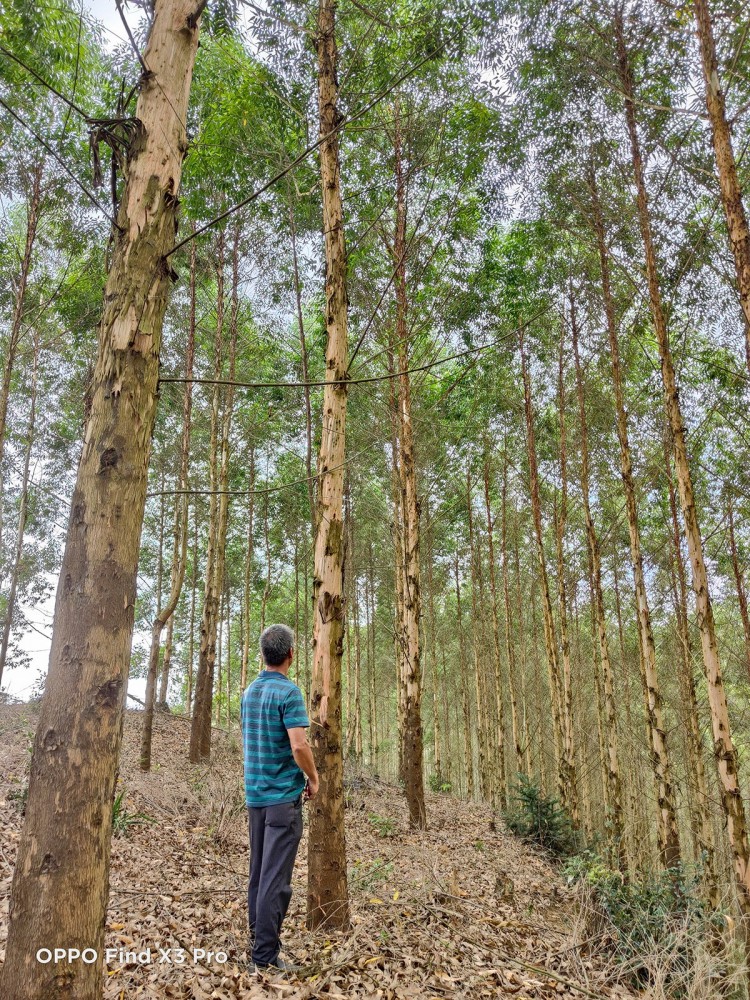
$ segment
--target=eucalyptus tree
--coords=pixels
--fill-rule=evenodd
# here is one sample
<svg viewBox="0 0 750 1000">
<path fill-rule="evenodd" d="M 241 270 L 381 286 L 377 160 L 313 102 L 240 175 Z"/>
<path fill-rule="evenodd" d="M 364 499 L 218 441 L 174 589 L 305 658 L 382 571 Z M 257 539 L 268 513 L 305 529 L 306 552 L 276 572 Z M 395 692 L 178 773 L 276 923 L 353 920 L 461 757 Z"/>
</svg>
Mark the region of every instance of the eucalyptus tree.
<svg viewBox="0 0 750 1000">
<path fill-rule="evenodd" d="M 100 330 L 99 350 L 58 591 L 49 670 L 35 743 L 25 821 L 13 880 L 8 941 L 2 975 L 3 992 L 14 997 L 58 996 L 89 997 L 100 995 L 113 799 L 132 633 L 139 541 L 146 491 L 148 456 L 154 419 L 161 330 L 172 272 L 167 258 L 174 245 L 178 192 L 186 143 L 185 122 L 202 7 L 178 0 L 156 3 L 143 58 L 146 66 L 136 109 L 137 126 L 129 146 Z M 55 947 L 96 948 L 98 961 L 77 966 L 63 982 L 54 969 L 34 960 L 41 943 Z"/>
<path fill-rule="evenodd" d="M 701 60 L 705 86 L 705 97 L 710 123 L 720 190 L 735 268 L 736 280 L 745 329 L 746 363 L 750 372 L 750 230 L 733 146 L 730 121 L 727 116 L 725 88 L 722 84 L 712 16 L 708 0 L 694 0 L 693 4 L 698 32 Z M 739 44 L 740 49 L 744 40 L 741 36 Z M 735 61 L 740 52 L 736 50 Z"/>
</svg>

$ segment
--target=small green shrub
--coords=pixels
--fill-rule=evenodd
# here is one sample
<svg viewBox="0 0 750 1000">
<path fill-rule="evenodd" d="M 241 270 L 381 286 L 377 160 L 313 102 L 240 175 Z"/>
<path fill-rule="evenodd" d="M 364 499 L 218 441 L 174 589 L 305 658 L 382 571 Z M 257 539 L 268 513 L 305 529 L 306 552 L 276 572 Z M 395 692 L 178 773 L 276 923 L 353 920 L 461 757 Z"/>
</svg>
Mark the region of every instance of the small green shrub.
<svg viewBox="0 0 750 1000">
<path fill-rule="evenodd" d="M 701 869 L 696 865 L 681 864 L 667 871 L 655 872 L 634 880 L 626 880 L 622 873 L 607 866 L 598 854 L 589 850 L 567 860 L 562 867 L 569 885 L 576 885 L 585 890 L 584 903 L 589 931 L 609 952 L 613 953 L 633 985 L 640 987 L 649 985 L 654 977 L 654 956 L 659 956 L 660 976 L 668 987 L 664 995 L 679 997 L 683 995 L 683 984 L 692 981 L 698 962 L 704 962 L 708 941 L 720 939 L 725 917 L 721 913 L 708 908 L 700 893 Z M 721 958 L 717 955 L 717 965 L 723 964 Z"/>
<path fill-rule="evenodd" d="M 376 814 L 372 813 L 367 816 L 370 823 L 381 838 L 389 838 L 395 836 L 397 831 L 395 822 L 392 818 L 380 816 Z"/>
<path fill-rule="evenodd" d="M 439 774 L 436 773 L 429 776 L 429 786 L 432 792 L 436 793 L 449 794 L 452 790 L 452 783 L 446 780 Z"/>
<path fill-rule="evenodd" d="M 124 801 L 127 790 L 123 788 L 116 797 L 113 803 L 112 810 L 112 825 L 113 835 L 118 836 L 126 836 L 131 826 L 154 822 L 153 818 L 144 813 L 132 813 L 125 806 Z"/>
<path fill-rule="evenodd" d="M 540 788 L 524 775 L 520 775 L 513 798 L 516 806 L 502 814 L 507 826 L 513 833 L 536 844 L 558 856 L 567 856 L 573 854 L 578 847 L 578 835 L 567 812 L 555 797 L 543 794 Z"/>
<path fill-rule="evenodd" d="M 25 810 L 28 797 L 29 787 L 27 782 L 25 782 L 9 792 L 7 797 L 9 801 L 13 802 L 17 810 L 23 815 L 25 815 Z"/>
<path fill-rule="evenodd" d="M 378 857 L 372 860 L 356 861 L 350 866 L 348 880 L 350 885 L 365 893 L 372 893 L 382 883 L 388 880 L 393 875 L 393 863 Z"/>
</svg>

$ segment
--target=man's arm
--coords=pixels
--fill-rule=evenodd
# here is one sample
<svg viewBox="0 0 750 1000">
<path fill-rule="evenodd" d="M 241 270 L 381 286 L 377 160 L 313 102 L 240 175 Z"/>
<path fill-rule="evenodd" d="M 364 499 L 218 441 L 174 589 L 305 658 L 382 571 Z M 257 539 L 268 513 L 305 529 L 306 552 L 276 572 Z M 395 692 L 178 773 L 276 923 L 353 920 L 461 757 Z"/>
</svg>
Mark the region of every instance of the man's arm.
<svg viewBox="0 0 750 1000">
<path fill-rule="evenodd" d="M 293 755 L 296 763 L 307 777 L 310 797 L 314 796 L 317 792 L 319 787 L 319 778 L 312 751 L 308 743 L 304 727 L 295 727 L 287 730 Z"/>
</svg>

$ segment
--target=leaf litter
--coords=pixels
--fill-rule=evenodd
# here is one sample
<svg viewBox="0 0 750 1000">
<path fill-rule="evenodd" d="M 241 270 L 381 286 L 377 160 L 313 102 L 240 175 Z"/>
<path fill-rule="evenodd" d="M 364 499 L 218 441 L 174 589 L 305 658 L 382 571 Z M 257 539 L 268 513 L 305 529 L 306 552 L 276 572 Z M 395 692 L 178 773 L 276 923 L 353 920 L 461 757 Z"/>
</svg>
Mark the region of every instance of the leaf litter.
<svg viewBox="0 0 750 1000">
<path fill-rule="evenodd" d="M 352 770 L 347 776 L 346 826 L 352 928 L 347 932 L 310 932 L 305 928 L 306 830 L 294 869 L 292 902 L 283 929 L 283 956 L 303 968 L 298 976 L 258 974 L 248 968 L 246 959 L 248 842 L 239 735 L 215 730 L 211 763 L 200 766 L 187 763 L 189 721 L 178 715 L 156 714 L 152 771 L 144 775 L 138 766 L 141 713 L 126 713 L 117 793 L 123 792 L 117 833 L 113 838 L 105 947 L 117 953 L 105 966 L 104 999 L 232 1000 L 236 998 L 424 1000 L 451 998 L 590 998 L 615 1000 L 636 996 L 616 981 L 609 964 L 586 952 L 576 927 L 574 897 L 551 862 L 507 832 L 489 806 L 428 793 L 428 831 L 410 831 L 405 803 L 397 787 Z M 0 706 L 0 958 L 4 957 L 11 878 L 22 822 L 23 794 L 30 760 L 29 747 L 37 712 L 31 705 Z"/>
</svg>

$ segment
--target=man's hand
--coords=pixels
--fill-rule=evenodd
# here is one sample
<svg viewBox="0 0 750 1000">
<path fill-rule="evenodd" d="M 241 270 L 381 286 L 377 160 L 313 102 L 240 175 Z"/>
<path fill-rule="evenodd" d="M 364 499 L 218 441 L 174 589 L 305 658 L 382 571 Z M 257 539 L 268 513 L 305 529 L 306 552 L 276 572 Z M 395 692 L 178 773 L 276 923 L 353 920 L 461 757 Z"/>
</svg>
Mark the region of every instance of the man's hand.
<svg viewBox="0 0 750 1000">
<path fill-rule="evenodd" d="M 305 728 L 297 727 L 287 730 L 293 755 L 296 763 L 308 778 L 304 794 L 305 800 L 314 797 L 319 789 L 319 779 L 312 752 L 306 737 Z"/>
</svg>

